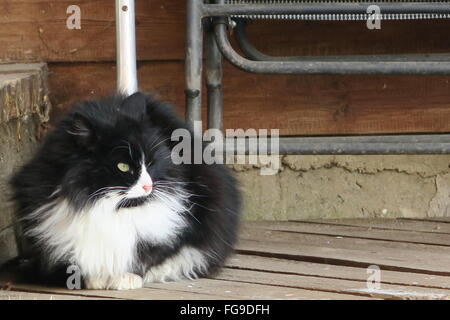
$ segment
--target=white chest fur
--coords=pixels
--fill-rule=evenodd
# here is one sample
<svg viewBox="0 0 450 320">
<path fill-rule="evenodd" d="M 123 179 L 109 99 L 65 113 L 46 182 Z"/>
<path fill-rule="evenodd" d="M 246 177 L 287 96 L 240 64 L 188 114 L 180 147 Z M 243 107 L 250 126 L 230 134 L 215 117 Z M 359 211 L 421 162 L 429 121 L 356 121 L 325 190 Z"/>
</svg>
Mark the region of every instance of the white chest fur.
<svg viewBox="0 0 450 320">
<path fill-rule="evenodd" d="M 41 222 L 28 232 L 37 237 L 41 243 L 49 249 L 51 261 L 55 262 L 63 258 L 68 259 L 79 266 L 83 275 L 96 276 L 111 276 L 131 271 L 135 258 L 137 240 L 141 239 L 156 244 L 160 243 L 169 244 L 186 224 L 181 213 L 184 209 L 183 202 L 174 195 L 173 199 L 155 199 L 142 206 L 134 208 L 124 208 L 117 211 L 116 206 L 119 200 L 114 197 L 104 198 L 80 212 L 74 212 L 67 200 L 61 199 L 40 208 L 31 214 Z"/>
</svg>

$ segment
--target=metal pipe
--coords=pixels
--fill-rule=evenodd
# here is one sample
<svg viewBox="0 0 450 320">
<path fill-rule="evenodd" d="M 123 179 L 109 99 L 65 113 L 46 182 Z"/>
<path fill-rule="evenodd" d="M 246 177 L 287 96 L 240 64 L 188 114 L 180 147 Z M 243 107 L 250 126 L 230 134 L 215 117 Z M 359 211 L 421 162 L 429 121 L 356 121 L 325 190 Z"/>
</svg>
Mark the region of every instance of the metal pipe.
<svg viewBox="0 0 450 320">
<path fill-rule="evenodd" d="M 423 75 L 427 74 L 442 75 L 446 75 L 450 74 L 450 55 L 428 55 L 426 60 L 418 60 L 410 59 L 419 56 L 414 56 L 408 57 L 405 55 L 399 58 L 389 57 L 393 60 L 381 60 L 378 56 L 368 57 L 356 57 L 338 58 L 343 61 L 326 58 L 317 57 L 296 61 L 251 61 L 239 55 L 232 47 L 228 38 L 227 31 L 227 23 L 225 18 L 215 18 L 215 31 L 217 44 L 219 49 L 227 60 L 238 68 L 251 73 L 268 74 L 396 74 L 403 75 L 412 74 Z"/>
<path fill-rule="evenodd" d="M 296 155 L 315 155 L 340 154 L 344 155 L 387 154 L 450 154 L 450 134 L 436 134 L 434 135 L 398 135 L 364 136 L 348 136 L 326 137 L 279 137 L 279 148 L 278 152 L 273 152 L 268 148 L 269 154 L 278 154 L 283 155 L 287 154 Z M 255 147 L 251 153 L 246 143 L 235 143 L 239 139 L 249 139 L 247 138 L 236 138 L 228 137 L 226 146 L 235 146 L 234 153 L 239 155 L 246 154 L 254 154 L 260 151 Z M 270 147 L 271 143 L 269 141 L 266 145 Z"/>
<path fill-rule="evenodd" d="M 249 40 L 246 33 L 247 20 L 241 19 L 233 19 L 237 22 L 235 28 L 233 29 L 237 45 L 244 55 L 247 58 L 254 61 L 307 61 L 311 62 L 318 61 L 331 61 L 335 62 L 346 61 L 358 61 L 373 62 L 374 60 L 389 61 L 393 62 L 396 61 L 400 62 L 403 61 L 444 61 L 442 62 L 450 61 L 450 54 L 416 54 L 376 55 L 377 56 L 369 55 L 334 56 L 273 56 L 267 55 L 259 51 Z"/>
<path fill-rule="evenodd" d="M 201 97 L 202 75 L 202 44 L 203 40 L 202 19 L 202 0 L 186 0 L 187 17 L 186 24 L 186 37 L 185 60 L 185 75 L 186 87 L 185 91 L 186 99 L 186 122 L 193 127 L 193 122 L 201 120 Z"/>
<path fill-rule="evenodd" d="M 222 78 L 223 74 L 222 65 L 222 55 L 217 46 L 213 26 L 214 25 L 210 24 L 206 33 L 206 48 L 205 52 L 206 56 L 206 80 L 207 92 L 208 128 L 213 128 L 222 130 L 222 115 L 223 95 Z"/>
<path fill-rule="evenodd" d="M 243 19 L 232 19 L 236 21 L 236 25 L 234 29 L 234 33 L 237 45 L 242 52 L 245 56 L 247 58 L 254 61 L 297 61 L 302 59 L 302 57 L 286 56 L 279 56 L 275 57 L 264 54 L 254 47 L 252 43 L 248 39 L 246 32 L 247 21 Z"/>
<path fill-rule="evenodd" d="M 136 59 L 135 19 L 135 7 L 134 0 L 116 0 L 116 44 L 117 84 L 116 82 L 118 92 L 123 94 L 130 95 L 139 90 L 138 89 Z"/>
<path fill-rule="evenodd" d="M 223 0 L 218 0 L 219 5 L 203 5 L 204 16 L 222 16 L 215 19 L 215 34 L 218 47 L 222 54 L 233 64 L 243 70 L 255 73 L 283 74 L 450 74 L 450 55 L 413 56 L 409 55 L 397 56 L 367 56 L 327 57 L 303 57 L 296 61 L 250 61 L 237 54 L 230 44 L 227 33 L 228 22 L 223 16 L 243 14 L 286 14 L 309 13 L 342 13 L 343 9 L 349 10 L 351 3 L 344 6 L 333 4 L 321 4 L 321 6 L 302 4 L 301 8 L 294 5 L 225 5 Z M 450 154 L 450 134 L 436 134 L 434 135 L 385 135 L 355 136 L 313 137 L 281 137 L 275 145 L 275 154 L 347 154 L 351 155 L 374 154 Z M 408 12 L 419 13 L 423 12 L 430 13 L 430 4 L 435 11 L 437 4 L 410 3 L 398 7 L 390 6 L 391 11 L 386 11 L 382 13 L 403 13 Z M 248 143 L 251 138 L 240 138 L 227 137 L 225 145 L 232 147 L 235 154 L 252 154 L 259 153 L 258 148 L 250 148 L 247 143 L 236 143 L 238 139 L 243 139 Z M 443 8 L 446 13 L 450 12 L 450 6 L 444 7 L 440 3 L 438 13 Z M 349 13 L 366 13 L 360 8 L 355 8 Z M 265 147 L 272 146 L 271 142 L 266 141 Z M 415 10 L 419 4 L 421 10 Z M 259 58 L 266 59 L 263 54 Z M 382 8 L 387 8 L 384 3 Z M 261 151 L 265 151 L 263 146 Z"/>
<path fill-rule="evenodd" d="M 331 141 L 327 141 L 323 138 L 317 138 L 317 140 L 302 140 L 302 138 L 280 138 L 279 154 L 343 154 L 352 155 L 375 154 L 446 154 L 450 153 L 450 142 L 422 142 L 406 141 L 400 142 L 393 140 L 386 139 L 386 141 L 374 142 L 366 142 L 363 138 L 358 141 L 352 141 L 352 140 L 336 142 Z"/>
<path fill-rule="evenodd" d="M 382 14 L 446 14 L 450 13 L 450 4 L 444 4 L 437 2 L 431 2 L 427 3 L 419 2 L 397 3 L 381 3 L 375 2 L 373 3 L 318 3 L 264 4 L 205 4 L 203 7 L 203 17 L 210 17 L 228 16 L 239 15 L 272 15 L 295 14 L 367 14 L 367 8 L 371 5 L 375 4 L 379 7 Z"/>
</svg>

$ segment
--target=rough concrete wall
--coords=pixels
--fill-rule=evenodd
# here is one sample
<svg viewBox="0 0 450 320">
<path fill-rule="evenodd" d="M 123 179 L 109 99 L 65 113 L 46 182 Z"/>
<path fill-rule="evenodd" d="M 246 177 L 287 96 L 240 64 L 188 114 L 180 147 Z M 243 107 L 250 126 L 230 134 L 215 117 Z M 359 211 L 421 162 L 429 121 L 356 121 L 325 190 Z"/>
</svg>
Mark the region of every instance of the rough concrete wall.
<svg viewBox="0 0 450 320">
<path fill-rule="evenodd" d="M 18 250 L 15 239 L 13 208 L 10 198 L 10 189 L 8 185 L 8 181 L 12 173 L 25 161 L 30 157 L 37 145 L 42 131 L 42 125 L 48 120 L 49 104 L 47 86 L 47 69 L 45 64 L 20 64 L 0 65 L 0 264 L 16 255 Z"/>
<path fill-rule="evenodd" d="M 271 176 L 261 176 L 258 167 L 246 165 L 233 165 L 244 195 L 244 218 L 249 219 L 300 219 L 323 218 L 378 217 L 435 217 L 450 216 L 450 155 L 419 156 L 415 155 L 403 155 L 401 156 L 285 156 L 281 158 L 282 167 L 279 173 Z"/>
</svg>

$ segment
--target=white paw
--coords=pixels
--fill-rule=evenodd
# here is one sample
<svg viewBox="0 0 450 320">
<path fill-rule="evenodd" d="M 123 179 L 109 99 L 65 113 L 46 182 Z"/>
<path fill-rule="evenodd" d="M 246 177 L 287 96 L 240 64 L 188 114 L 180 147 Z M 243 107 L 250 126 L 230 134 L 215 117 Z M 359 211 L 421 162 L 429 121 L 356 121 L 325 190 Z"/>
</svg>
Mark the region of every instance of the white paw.
<svg viewBox="0 0 450 320">
<path fill-rule="evenodd" d="M 122 275 L 115 277 L 110 277 L 107 289 L 118 290 L 126 290 L 142 288 L 143 286 L 143 281 L 142 277 L 132 273 L 126 273 Z"/>
<path fill-rule="evenodd" d="M 87 289 L 94 289 L 101 290 L 105 289 L 110 290 L 127 290 L 141 288 L 143 287 L 143 281 L 142 277 L 132 273 L 125 273 L 125 274 L 117 276 L 101 278 L 92 278 L 88 279 L 85 283 Z"/>
<path fill-rule="evenodd" d="M 191 270 L 183 270 L 179 269 L 166 265 L 155 267 L 149 270 L 144 276 L 144 283 L 163 283 L 172 281 L 191 280 L 198 278 L 198 276 Z"/>
<path fill-rule="evenodd" d="M 107 277 L 103 278 L 98 277 L 94 278 L 89 278 L 85 280 L 85 283 L 86 289 L 97 290 L 99 290 L 106 289 L 108 281 L 108 279 Z"/>
<path fill-rule="evenodd" d="M 157 270 L 153 269 L 147 272 L 144 277 L 144 282 L 147 283 L 163 283 L 167 281 L 168 281 L 172 280 L 168 278 L 168 273 L 161 272 L 161 270 Z"/>
</svg>

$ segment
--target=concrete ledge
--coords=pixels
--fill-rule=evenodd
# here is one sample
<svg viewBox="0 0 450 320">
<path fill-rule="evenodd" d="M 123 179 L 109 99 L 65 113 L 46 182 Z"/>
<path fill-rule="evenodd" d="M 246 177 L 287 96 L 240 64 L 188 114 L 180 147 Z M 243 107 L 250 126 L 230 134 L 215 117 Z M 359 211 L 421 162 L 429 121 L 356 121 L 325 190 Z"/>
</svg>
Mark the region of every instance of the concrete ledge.
<svg viewBox="0 0 450 320">
<path fill-rule="evenodd" d="M 48 69 L 45 63 L 36 63 L 34 64 L 0 64 L 0 123 L 5 123 L 12 119 L 19 118 L 31 115 L 38 115 L 42 122 L 48 121 L 49 109 L 49 102 L 47 80 Z"/>
<path fill-rule="evenodd" d="M 272 176 L 261 176 L 258 166 L 240 165 L 232 165 L 240 182 L 244 197 L 244 215 L 246 219 L 260 219 L 281 220 L 285 219 L 387 217 L 450 217 L 450 155 L 403 155 L 401 156 L 285 156 L 281 158 L 282 167 L 279 173 Z"/>
<path fill-rule="evenodd" d="M 15 240 L 13 224 L 13 208 L 10 202 L 10 193 L 8 181 L 12 173 L 31 156 L 38 144 L 39 140 L 43 133 L 44 125 L 48 120 L 50 105 L 48 97 L 47 76 L 47 69 L 46 64 L 0 64 L 0 264 L 6 260 L 13 257 L 17 254 L 17 246 Z"/>
</svg>

